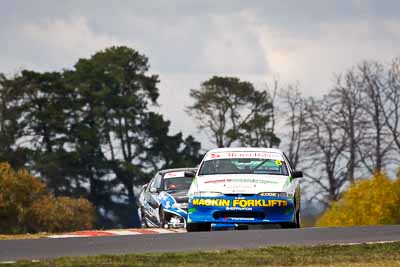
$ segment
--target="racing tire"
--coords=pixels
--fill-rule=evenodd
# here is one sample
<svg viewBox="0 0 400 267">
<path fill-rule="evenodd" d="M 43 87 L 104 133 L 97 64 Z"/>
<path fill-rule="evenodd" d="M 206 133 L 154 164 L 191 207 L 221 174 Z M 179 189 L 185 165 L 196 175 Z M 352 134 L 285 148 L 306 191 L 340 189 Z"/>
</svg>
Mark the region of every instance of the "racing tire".
<svg viewBox="0 0 400 267">
<path fill-rule="evenodd" d="M 295 221 L 291 223 L 282 223 L 281 226 L 283 228 L 300 228 L 301 224 L 301 219 L 300 208 L 297 212 L 296 210 Z"/>
<path fill-rule="evenodd" d="M 143 218 L 141 222 L 141 228 L 149 228 L 147 222 L 145 218 Z"/>
<path fill-rule="evenodd" d="M 211 231 L 211 224 L 209 223 L 188 223 L 186 226 L 187 233 L 188 232 L 202 232 Z"/>
<path fill-rule="evenodd" d="M 281 228 L 286 229 L 296 228 L 300 228 L 301 224 L 300 219 L 301 221 L 300 215 L 300 211 L 297 211 L 295 217 L 295 221 L 291 223 L 283 223 L 281 224 Z"/>
<path fill-rule="evenodd" d="M 160 223 L 159 227 L 164 229 L 166 224 L 166 216 L 164 211 L 161 205 L 159 208 L 159 213 Z"/>
<path fill-rule="evenodd" d="M 301 228 L 301 214 L 299 209 L 296 213 L 296 224 L 295 228 Z"/>
<path fill-rule="evenodd" d="M 141 224 L 141 228 L 148 228 L 148 226 L 142 210 L 140 207 L 138 210 L 140 222 Z"/>
</svg>

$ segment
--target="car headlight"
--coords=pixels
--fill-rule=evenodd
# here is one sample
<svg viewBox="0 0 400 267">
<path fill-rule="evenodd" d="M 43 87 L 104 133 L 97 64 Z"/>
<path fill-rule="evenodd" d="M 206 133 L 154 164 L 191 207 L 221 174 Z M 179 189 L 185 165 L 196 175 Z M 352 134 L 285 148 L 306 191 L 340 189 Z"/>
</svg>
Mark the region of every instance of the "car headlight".
<svg viewBox="0 0 400 267">
<path fill-rule="evenodd" d="M 196 197 L 214 197 L 223 196 L 223 194 L 219 192 L 208 192 L 204 191 L 202 192 L 194 192 L 192 195 Z"/>
<path fill-rule="evenodd" d="M 186 202 L 184 203 L 174 203 L 172 206 L 172 208 L 181 209 L 187 209 L 188 207 L 188 203 Z"/>
<path fill-rule="evenodd" d="M 258 195 L 263 196 L 279 197 L 287 197 L 287 193 L 285 192 L 265 192 L 261 193 Z"/>
</svg>

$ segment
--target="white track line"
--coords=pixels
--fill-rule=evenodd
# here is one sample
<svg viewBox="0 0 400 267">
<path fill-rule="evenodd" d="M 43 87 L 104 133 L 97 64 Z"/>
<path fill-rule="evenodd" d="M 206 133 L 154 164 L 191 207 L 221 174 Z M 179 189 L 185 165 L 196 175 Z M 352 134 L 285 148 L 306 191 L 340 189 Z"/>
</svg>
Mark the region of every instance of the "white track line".
<svg viewBox="0 0 400 267">
<path fill-rule="evenodd" d="M 151 228 L 145 228 L 143 229 L 132 229 L 110 230 L 96 230 L 90 231 L 74 232 L 70 233 L 62 234 L 47 236 L 47 238 L 63 238 L 84 237 L 108 236 L 122 236 L 131 235 L 154 234 L 160 234 L 179 233 L 183 233 L 187 231 L 183 229 L 173 229 Z M 104 235 L 100 234 L 104 232 Z"/>
<path fill-rule="evenodd" d="M 53 235 L 45 237 L 47 238 L 65 238 L 80 237 L 86 237 L 88 236 L 80 235 L 66 234 L 63 234 L 59 235 Z"/>
<path fill-rule="evenodd" d="M 343 246 L 350 245 L 348 246 L 355 245 L 359 245 L 366 244 L 370 245 L 375 244 L 379 244 L 392 243 L 399 242 L 399 240 L 392 240 L 388 241 L 377 241 L 361 242 L 355 242 L 347 243 L 343 243 L 337 244 Z M 333 245 L 335 245 L 334 243 Z"/>
</svg>

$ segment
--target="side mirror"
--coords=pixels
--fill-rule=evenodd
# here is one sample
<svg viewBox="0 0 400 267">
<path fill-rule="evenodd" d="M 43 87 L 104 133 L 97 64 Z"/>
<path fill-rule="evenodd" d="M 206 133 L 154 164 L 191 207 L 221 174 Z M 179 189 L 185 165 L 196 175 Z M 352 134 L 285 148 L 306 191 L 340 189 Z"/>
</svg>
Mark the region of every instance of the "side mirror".
<svg viewBox="0 0 400 267">
<path fill-rule="evenodd" d="M 152 188 L 151 187 L 149 191 L 151 192 L 149 193 L 158 193 L 158 192 L 157 188 L 153 187 Z"/>
<path fill-rule="evenodd" d="M 194 178 L 196 174 L 194 172 L 190 171 L 185 171 L 184 173 L 184 177 L 190 178 Z"/>
<path fill-rule="evenodd" d="M 292 178 L 302 178 L 303 176 L 303 175 L 302 171 L 294 171 L 292 174 Z"/>
</svg>

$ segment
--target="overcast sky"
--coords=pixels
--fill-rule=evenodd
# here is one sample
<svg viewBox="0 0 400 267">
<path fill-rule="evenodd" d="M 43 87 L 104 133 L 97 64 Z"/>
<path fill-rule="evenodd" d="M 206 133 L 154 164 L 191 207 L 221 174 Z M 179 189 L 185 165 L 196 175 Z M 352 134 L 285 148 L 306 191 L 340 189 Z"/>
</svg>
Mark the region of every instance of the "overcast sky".
<svg viewBox="0 0 400 267">
<path fill-rule="evenodd" d="M 278 75 L 283 84 L 298 82 L 305 95 L 319 95 L 327 91 L 331 85 L 334 75 L 344 71 L 362 60 L 379 60 L 385 62 L 400 55 L 400 0 L 355 0 L 331 1 L 325 0 L 305 1 L 233 1 L 213 0 L 191 1 L 187 0 L 143 1 L 71 1 L 37 0 L 27 1 L 5 0 L 0 2 L 0 73 L 12 74 L 26 67 L 40 72 L 72 68 L 79 58 L 89 57 L 97 51 L 112 45 L 127 45 L 148 56 L 152 72 L 160 75 L 160 110 L 172 123 L 172 132 L 182 131 L 186 134 L 193 134 L 204 142 L 206 138 L 195 129 L 195 123 L 183 112 L 183 108 L 191 103 L 188 93 L 191 88 L 198 88 L 200 83 L 215 75 L 225 75 L 236 76 L 260 86 Z"/>
</svg>

